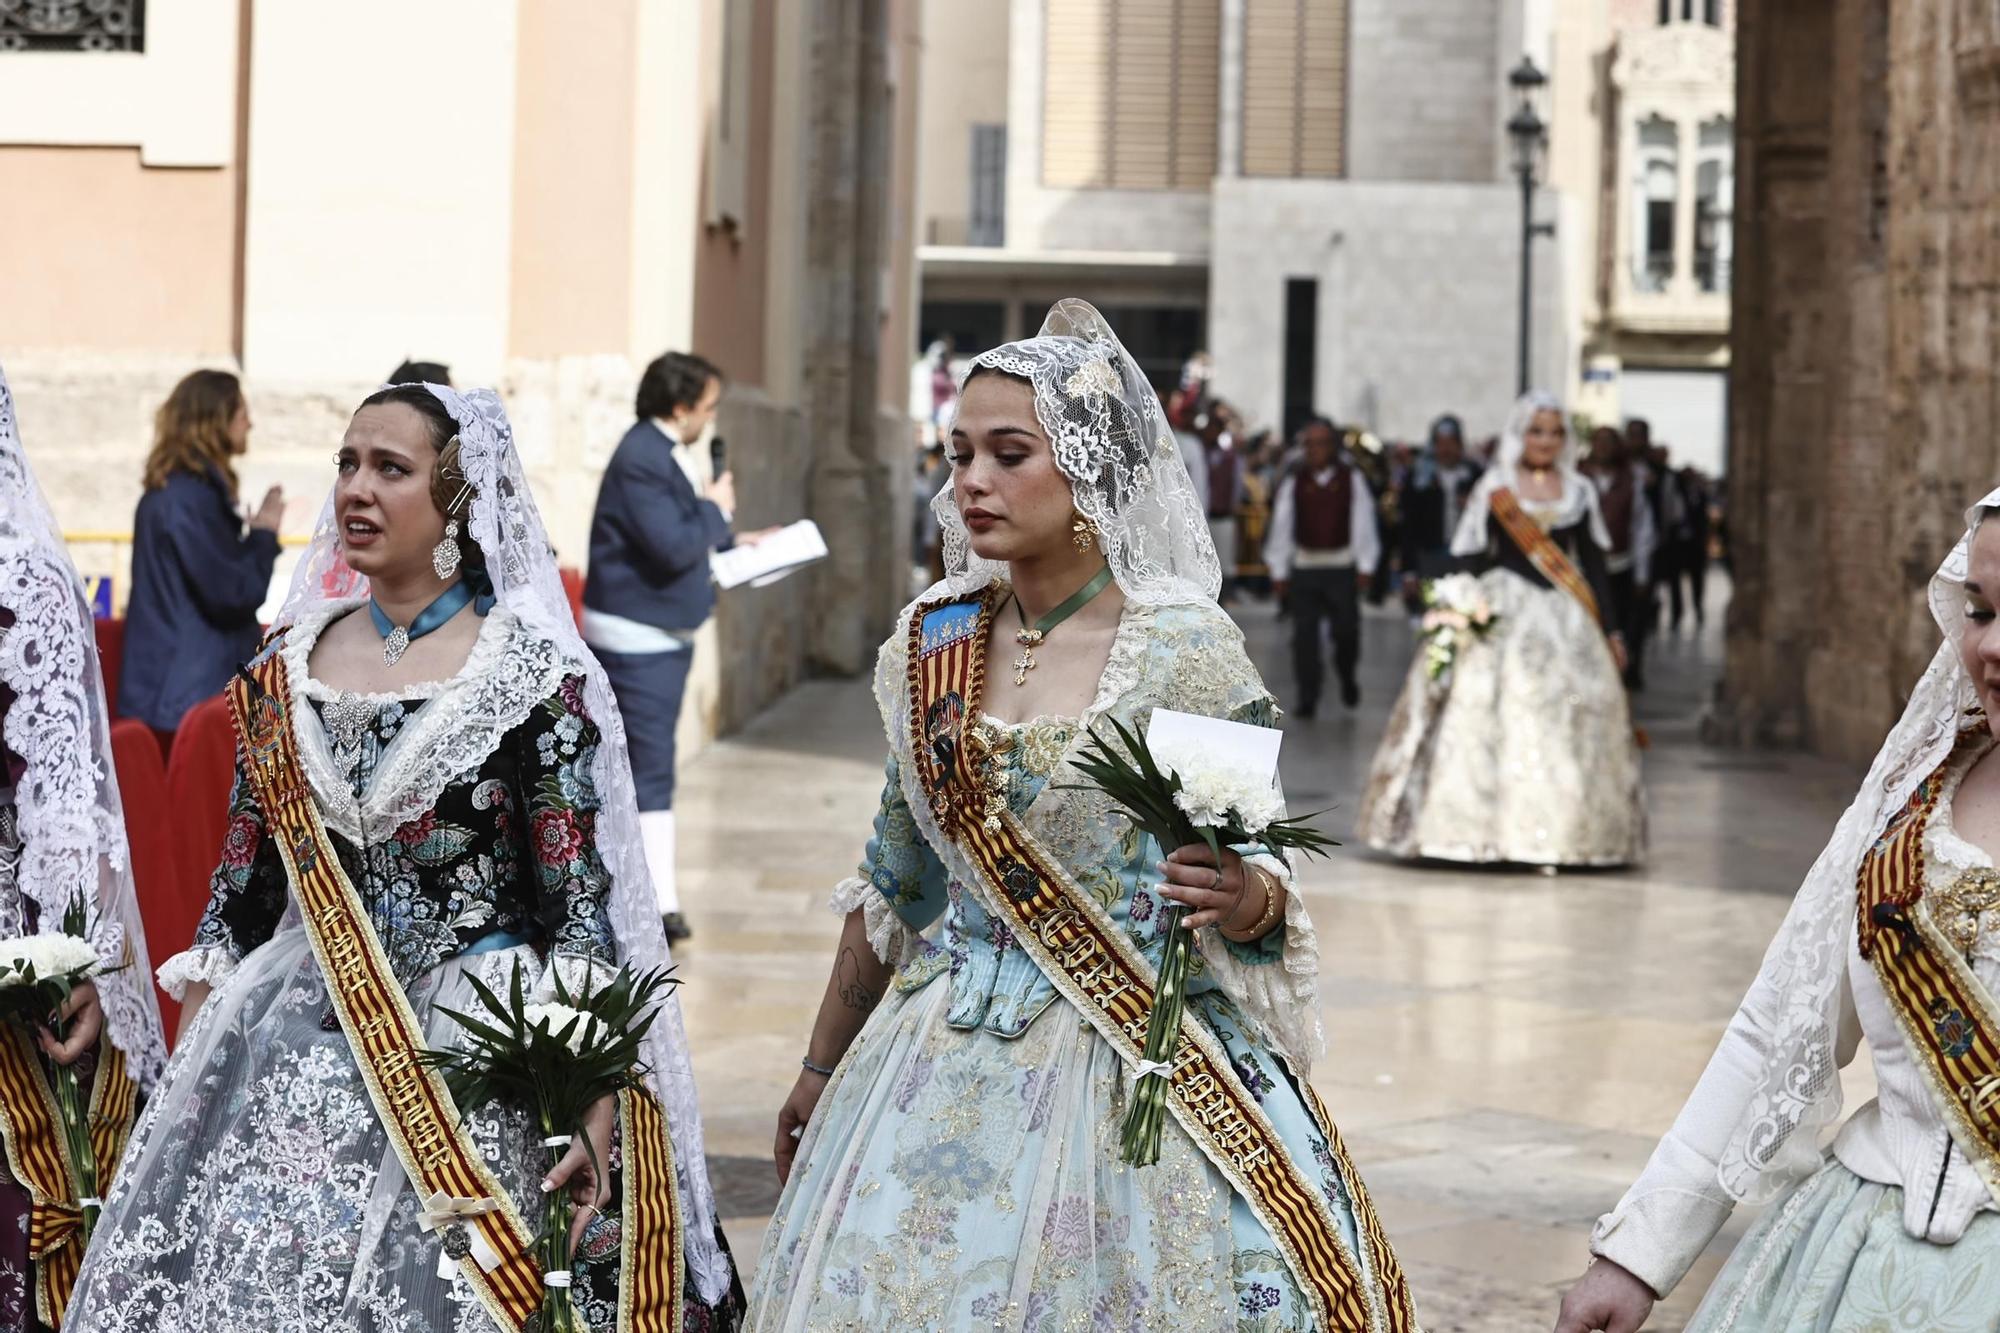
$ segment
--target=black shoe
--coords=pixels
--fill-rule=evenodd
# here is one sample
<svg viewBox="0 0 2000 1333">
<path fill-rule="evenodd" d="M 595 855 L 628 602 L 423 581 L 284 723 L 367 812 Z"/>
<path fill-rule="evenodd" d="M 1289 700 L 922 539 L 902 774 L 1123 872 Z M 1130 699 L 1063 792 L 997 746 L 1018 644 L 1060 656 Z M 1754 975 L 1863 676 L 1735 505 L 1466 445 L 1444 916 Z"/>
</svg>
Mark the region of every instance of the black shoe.
<svg viewBox="0 0 2000 1333">
<path fill-rule="evenodd" d="M 663 930 L 669 943 L 677 943 L 691 938 L 692 932 L 682 913 L 677 911 L 663 914 L 662 921 Z"/>
<path fill-rule="evenodd" d="M 1358 707 L 1361 697 L 1357 682 L 1350 680 L 1342 682 L 1341 691 L 1341 697 L 1344 706 L 1351 710 Z"/>
<path fill-rule="evenodd" d="M 1312 720 L 1316 717 L 1317 709 L 1317 700 L 1303 704 L 1293 711 L 1292 716 L 1305 720 Z"/>
</svg>

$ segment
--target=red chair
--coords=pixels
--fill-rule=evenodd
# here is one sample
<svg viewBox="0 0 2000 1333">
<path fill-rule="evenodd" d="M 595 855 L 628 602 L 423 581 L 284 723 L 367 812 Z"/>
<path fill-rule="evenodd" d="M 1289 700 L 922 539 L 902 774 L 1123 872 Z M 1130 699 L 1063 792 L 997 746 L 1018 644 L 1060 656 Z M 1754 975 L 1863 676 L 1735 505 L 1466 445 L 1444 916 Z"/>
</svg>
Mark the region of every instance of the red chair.
<svg viewBox="0 0 2000 1333">
<path fill-rule="evenodd" d="M 168 798 L 168 780 L 153 731 L 143 723 L 129 719 L 115 722 L 111 729 L 113 756 L 123 809 L 132 871 L 147 948 L 155 965 L 186 947 L 193 937 L 194 921 L 183 923 L 182 892 L 173 815 Z M 169 1043 L 178 1024 L 179 1005 L 163 992 L 157 993 Z"/>
<path fill-rule="evenodd" d="M 585 582 L 583 574 L 575 568 L 563 567 L 559 571 L 564 588 L 569 600 L 574 618 L 580 632 L 583 618 L 583 598 Z"/>
<path fill-rule="evenodd" d="M 229 798 L 234 768 L 234 738 L 226 700 L 219 695 L 197 705 L 184 716 L 170 755 L 164 780 L 174 802 L 174 866 L 172 894 L 157 906 L 157 926 L 153 913 L 148 914 L 148 939 L 157 964 L 189 947 L 209 898 L 209 884 L 227 832 Z"/>
<path fill-rule="evenodd" d="M 124 646 L 125 619 L 121 618 L 96 620 L 94 624 L 97 649 L 105 694 L 110 717 L 115 719 L 120 715 L 118 702 Z"/>
</svg>

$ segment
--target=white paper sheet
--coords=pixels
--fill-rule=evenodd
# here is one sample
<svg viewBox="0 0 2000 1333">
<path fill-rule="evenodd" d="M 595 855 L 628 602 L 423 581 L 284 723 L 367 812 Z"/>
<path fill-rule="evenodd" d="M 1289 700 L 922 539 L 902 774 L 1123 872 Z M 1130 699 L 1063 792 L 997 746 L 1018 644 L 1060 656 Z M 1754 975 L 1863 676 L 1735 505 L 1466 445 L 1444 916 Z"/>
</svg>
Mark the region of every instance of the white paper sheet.
<svg viewBox="0 0 2000 1333">
<path fill-rule="evenodd" d="M 1199 715 L 1159 709 L 1154 710 L 1146 737 L 1147 748 L 1162 767 L 1176 769 L 1189 760 L 1199 763 L 1220 763 L 1228 767 L 1265 775 L 1275 784 L 1283 734 L 1278 729 L 1245 724 Z"/>
<path fill-rule="evenodd" d="M 761 587 L 774 583 L 799 569 L 826 558 L 829 552 L 819 528 L 812 520 L 802 520 L 786 527 L 754 546 L 740 546 L 711 554 L 711 574 L 720 588 L 731 589 L 745 585 Z"/>
</svg>

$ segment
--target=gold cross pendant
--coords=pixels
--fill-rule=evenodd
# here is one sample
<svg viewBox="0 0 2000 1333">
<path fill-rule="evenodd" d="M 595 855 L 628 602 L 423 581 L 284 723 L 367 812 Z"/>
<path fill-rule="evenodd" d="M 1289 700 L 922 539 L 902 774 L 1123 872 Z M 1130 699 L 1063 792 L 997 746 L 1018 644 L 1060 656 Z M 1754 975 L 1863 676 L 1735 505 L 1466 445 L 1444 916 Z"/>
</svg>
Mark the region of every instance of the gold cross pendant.
<svg viewBox="0 0 2000 1333">
<path fill-rule="evenodd" d="M 1018 686 L 1024 685 L 1029 671 L 1038 666 L 1033 656 L 1033 650 L 1043 641 L 1044 635 L 1040 631 L 1024 629 L 1016 632 L 1016 641 L 1023 647 L 1023 651 L 1013 664 L 1015 670 L 1014 683 Z"/>
</svg>

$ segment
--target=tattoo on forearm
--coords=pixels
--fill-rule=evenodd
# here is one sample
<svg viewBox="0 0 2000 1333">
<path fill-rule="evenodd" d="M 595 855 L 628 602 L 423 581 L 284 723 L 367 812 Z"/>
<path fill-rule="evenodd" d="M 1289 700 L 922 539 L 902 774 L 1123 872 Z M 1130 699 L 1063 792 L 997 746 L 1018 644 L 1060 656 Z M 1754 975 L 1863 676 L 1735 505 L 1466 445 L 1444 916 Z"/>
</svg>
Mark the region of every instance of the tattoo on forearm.
<svg viewBox="0 0 2000 1333">
<path fill-rule="evenodd" d="M 865 1013 L 873 1010 L 880 996 L 863 982 L 860 964 L 851 946 L 843 946 L 836 960 L 835 979 L 838 996 L 845 1007 Z"/>
</svg>

